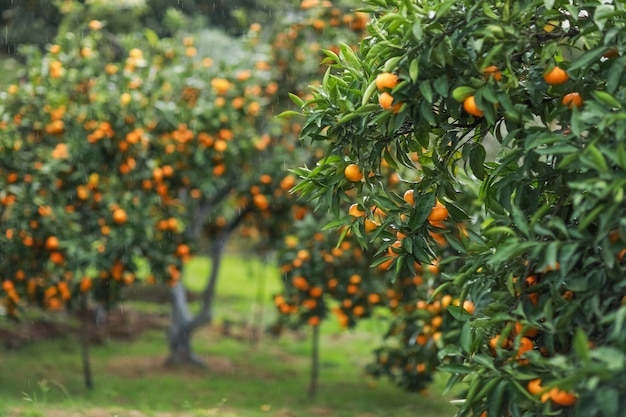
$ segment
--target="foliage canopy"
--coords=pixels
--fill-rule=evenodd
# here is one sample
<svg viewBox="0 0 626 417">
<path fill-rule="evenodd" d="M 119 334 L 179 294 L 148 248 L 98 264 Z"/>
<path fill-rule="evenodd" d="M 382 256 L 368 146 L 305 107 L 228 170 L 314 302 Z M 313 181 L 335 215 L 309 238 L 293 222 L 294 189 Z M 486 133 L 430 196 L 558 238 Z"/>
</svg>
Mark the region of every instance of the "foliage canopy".
<svg viewBox="0 0 626 417">
<path fill-rule="evenodd" d="M 450 287 L 460 290 L 461 300 L 471 300 L 476 308 L 473 315 L 454 305 L 447 310 L 464 324 L 458 338 L 440 351 L 441 369 L 452 372 L 451 384 L 462 380 L 470 384 L 459 415 L 578 415 L 617 416 L 626 404 L 618 394 L 626 389 L 623 371 L 626 358 L 624 257 L 626 244 L 626 206 L 623 201 L 626 182 L 625 54 L 626 50 L 626 10 L 620 2 L 522 1 L 468 1 L 418 2 L 387 0 L 367 0 L 365 9 L 374 16 L 357 51 L 343 44 L 339 53 L 326 52 L 330 66 L 321 86 L 313 88 L 311 100 L 294 99 L 306 117 L 301 136 L 303 141 L 324 143 L 328 152 L 315 166 L 298 171 L 304 179 L 296 188 L 338 217 L 333 226 L 345 226 L 365 248 L 380 244 L 382 257 L 394 246 L 390 270 L 399 271 L 437 262 L 445 281 L 431 297 Z M 343 209 L 353 202 L 385 212 L 375 233 L 362 234 Z M 381 168 L 386 164 L 400 170 L 405 189 L 415 192 L 411 204 L 386 186 Z M 356 163 L 365 174 L 361 181 L 350 181 L 343 176 L 345 166 Z M 428 220 L 435 205 L 445 206 L 449 216 L 437 222 Z M 397 84 L 376 83 L 380 74 L 397 76 Z M 444 235 L 448 252 L 444 253 L 432 233 Z M 396 231 L 406 236 L 397 244 Z"/>
</svg>

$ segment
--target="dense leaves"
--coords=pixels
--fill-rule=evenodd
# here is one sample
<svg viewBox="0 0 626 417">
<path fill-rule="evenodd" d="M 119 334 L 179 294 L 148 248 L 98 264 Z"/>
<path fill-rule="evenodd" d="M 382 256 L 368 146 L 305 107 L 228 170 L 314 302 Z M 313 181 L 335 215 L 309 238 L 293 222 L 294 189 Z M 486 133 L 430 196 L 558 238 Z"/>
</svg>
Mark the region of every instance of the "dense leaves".
<svg viewBox="0 0 626 417">
<path fill-rule="evenodd" d="M 341 219 L 333 225 L 349 227 L 364 248 L 391 247 L 396 255 L 391 268 L 398 272 L 418 262 L 427 265 L 443 255 L 438 263 L 454 265 L 443 278 L 477 308 L 470 318 L 451 306 L 447 310 L 466 325 L 440 358 L 462 357 L 464 366 L 442 366 L 452 373 L 451 383 L 463 380 L 469 387 L 459 415 L 589 415 L 616 416 L 625 405 L 617 393 L 626 389 L 624 321 L 626 223 L 623 199 L 625 186 L 625 93 L 626 11 L 621 3 L 550 1 L 504 2 L 477 1 L 419 2 L 368 0 L 365 9 L 373 15 L 365 38 L 356 52 L 347 46 L 326 54 L 331 65 L 320 86 L 312 89 L 312 98 L 300 103 L 306 119 L 301 135 L 303 141 L 325 143 L 327 153 L 314 168 L 299 171 L 304 181 L 296 187 Z M 356 194 L 365 207 L 377 207 L 386 214 L 378 234 L 358 234 L 350 220 L 340 214 L 346 191 Z M 398 168 L 406 188 L 412 188 L 414 204 L 404 204 L 403 194 L 388 188 L 381 173 L 385 164 Z M 356 164 L 365 175 L 359 182 L 342 177 L 347 165 Z M 432 233 L 441 229 L 451 251 L 443 254 Z M 398 245 L 381 231 L 401 230 L 405 236 Z M 447 209 L 447 219 L 433 220 L 436 203 Z M 376 81 L 380 75 L 394 74 L 398 82 L 390 84 Z"/>
</svg>

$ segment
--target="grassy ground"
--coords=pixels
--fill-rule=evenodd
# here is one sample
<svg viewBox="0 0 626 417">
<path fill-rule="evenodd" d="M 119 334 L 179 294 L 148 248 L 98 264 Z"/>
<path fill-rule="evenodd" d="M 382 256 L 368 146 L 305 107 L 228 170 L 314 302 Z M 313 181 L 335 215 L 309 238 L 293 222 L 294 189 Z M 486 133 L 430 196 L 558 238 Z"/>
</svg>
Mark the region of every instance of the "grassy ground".
<svg viewBox="0 0 626 417">
<path fill-rule="evenodd" d="M 439 393 L 445 381 L 438 380 L 429 394 L 412 394 L 401 391 L 386 381 L 372 381 L 362 372 L 371 350 L 380 341 L 373 329 L 383 324 L 372 320 L 357 331 L 340 331 L 333 322 L 322 324 L 322 362 L 320 386 L 317 401 L 309 402 L 306 395 L 309 375 L 310 336 L 307 332 L 284 334 L 279 340 L 265 334 L 256 345 L 249 341 L 249 326 L 262 310 L 265 325 L 275 318 L 269 295 L 279 289 L 275 270 L 258 262 L 243 262 L 237 257 L 228 257 L 218 287 L 218 304 L 215 324 L 199 331 L 194 338 L 195 349 L 207 363 L 207 369 L 185 368 L 163 368 L 162 362 L 167 352 L 163 332 L 151 332 L 132 342 L 113 342 L 93 347 L 92 354 L 96 388 L 89 392 L 82 385 L 79 348 L 76 340 L 69 338 L 29 345 L 17 352 L 4 352 L 0 357 L 0 417 L 70 416 L 85 417 L 125 416 L 194 417 L 198 416 L 345 417 L 407 416 L 442 417 L 454 415 L 454 408 Z M 208 265 L 205 260 L 195 260 L 189 265 L 186 278 L 191 287 L 197 289 L 201 283 L 197 277 L 206 276 Z M 224 320 L 234 321 L 233 336 L 225 337 L 222 333 Z M 159 307 L 165 312 L 168 306 Z"/>
</svg>

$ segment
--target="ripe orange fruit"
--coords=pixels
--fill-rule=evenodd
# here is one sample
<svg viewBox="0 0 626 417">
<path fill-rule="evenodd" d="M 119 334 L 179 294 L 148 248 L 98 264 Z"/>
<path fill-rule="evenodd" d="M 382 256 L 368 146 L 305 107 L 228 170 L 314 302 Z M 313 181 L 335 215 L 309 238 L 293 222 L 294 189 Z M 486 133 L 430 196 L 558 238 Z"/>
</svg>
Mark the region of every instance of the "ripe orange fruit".
<svg viewBox="0 0 626 417">
<path fill-rule="evenodd" d="M 371 304 L 376 304 L 380 302 L 380 295 L 376 293 L 370 293 L 368 297 L 368 302 Z"/>
<path fill-rule="evenodd" d="M 88 23 L 88 27 L 93 31 L 96 31 L 101 29 L 102 27 L 102 23 L 98 20 L 92 20 Z"/>
<path fill-rule="evenodd" d="M 435 274 L 435 275 L 439 273 L 439 269 L 438 265 L 439 261 L 438 260 L 434 260 L 432 264 L 427 265 L 427 269 L 431 274 Z"/>
<path fill-rule="evenodd" d="M 50 255 L 50 261 L 56 264 L 59 264 L 63 263 L 64 259 L 64 257 L 62 253 L 60 252 L 52 252 Z"/>
<path fill-rule="evenodd" d="M 582 98 L 578 92 L 573 92 L 568 94 L 566 94 L 563 98 L 561 103 L 571 109 L 574 107 L 579 107 L 581 106 L 583 102 Z"/>
<path fill-rule="evenodd" d="M 365 310 L 364 307 L 359 305 L 354 307 L 353 312 L 355 315 L 359 317 L 364 315 L 365 314 Z"/>
<path fill-rule="evenodd" d="M 363 176 L 363 174 L 360 168 L 356 164 L 352 163 L 352 164 L 347 165 L 344 170 L 344 174 L 347 179 L 353 182 L 358 182 L 362 180 Z"/>
<path fill-rule="evenodd" d="M 508 344 L 508 339 L 502 337 L 498 334 L 497 334 L 489 340 L 489 346 L 495 351 L 498 344 L 500 348 L 506 348 Z"/>
<path fill-rule="evenodd" d="M 188 245 L 184 244 L 180 244 L 177 248 L 176 250 L 176 254 L 181 257 L 189 255 L 190 251 L 190 249 Z"/>
<path fill-rule="evenodd" d="M 525 330 L 523 330 L 524 326 L 522 323 L 516 321 L 515 326 L 515 333 L 524 336 L 532 338 L 537 336 L 538 332 L 538 329 L 532 328 L 528 328 Z"/>
<path fill-rule="evenodd" d="M 395 74 L 387 72 L 383 72 L 376 77 L 375 83 L 378 90 L 382 90 L 386 88 L 393 89 L 398 83 L 398 76 Z"/>
<path fill-rule="evenodd" d="M 88 277 L 83 277 L 80 284 L 80 291 L 82 292 L 86 292 L 91 288 L 92 284 L 92 282 L 90 278 Z"/>
<path fill-rule="evenodd" d="M 365 230 L 366 232 L 370 232 L 377 229 L 376 228 L 380 225 L 374 221 L 369 219 L 365 219 L 364 224 Z"/>
<path fill-rule="evenodd" d="M 288 191 L 296 185 L 296 178 L 292 175 L 286 175 L 288 176 L 284 177 L 280 184 L 281 189 L 285 190 L 283 191 Z"/>
<path fill-rule="evenodd" d="M 469 314 L 473 314 L 475 310 L 475 307 L 472 301 L 466 300 L 465 300 L 462 305 L 463 309 L 467 311 Z"/>
<path fill-rule="evenodd" d="M 396 257 L 400 254 L 393 249 L 400 249 L 402 245 L 402 242 L 398 240 L 394 242 L 388 247 L 388 254 L 391 256 Z"/>
<path fill-rule="evenodd" d="M 314 287 L 310 288 L 309 292 L 312 297 L 319 298 L 323 293 L 323 289 L 320 287 Z"/>
<path fill-rule="evenodd" d="M 408 204 L 413 205 L 414 205 L 414 190 L 410 189 L 411 190 L 408 190 L 404 193 L 403 198 Z"/>
<path fill-rule="evenodd" d="M 553 85 L 565 83 L 569 78 L 569 77 L 566 71 L 557 66 L 556 65 L 553 69 L 545 73 L 544 74 L 544 80 L 549 84 Z"/>
<path fill-rule="evenodd" d="M 486 79 L 490 77 L 493 77 L 495 81 L 499 82 L 502 78 L 502 74 L 499 70 L 497 66 L 493 65 L 492 66 L 486 67 L 483 71 L 484 76 Z"/>
<path fill-rule="evenodd" d="M 386 92 L 382 92 L 379 96 L 379 103 L 381 107 L 385 110 L 390 110 L 394 113 L 398 113 L 399 112 L 401 107 L 402 107 L 402 103 L 400 102 L 393 104 L 394 98 L 392 95 Z"/>
<path fill-rule="evenodd" d="M 39 206 L 38 211 L 39 215 L 43 217 L 49 216 L 52 212 L 52 209 L 48 206 Z"/>
<path fill-rule="evenodd" d="M 265 195 L 261 194 L 255 194 L 253 198 L 253 202 L 256 207 L 262 210 L 265 210 L 269 208 L 269 202 Z"/>
<path fill-rule="evenodd" d="M 49 237 L 48 237 L 45 243 L 45 248 L 48 250 L 54 250 L 58 249 L 59 245 L 59 242 L 57 237 L 55 236 L 51 236 Z"/>
<path fill-rule="evenodd" d="M 468 97 L 463 101 L 463 107 L 466 112 L 474 116 L 478 117 L 482 117 L 484 114 L 477 106 L 476 104 L 474 95 L 472 95 Z"/>
<path fill-rule="evenodd" d="M 355 203 L 351 205 L 349 209 L 349 215 L 350 215 L 354 217 L 360 217 L 365 215 L 365 212 L 359 209 L 358 204 L 359 203 Z"/>
<path fill-rule="evenodd" d="M 115 223 L 119 224 L 123 224 L 127 222 L 128 218 L 128 217 L 125 211 L 121 208 L 118 208 L 113 211 L 113 219 Z"/>
<path fill-rule="evenodd" d="M 89 196 L 89 192 L 87 187 L 82 185 L 77 187 L 77 196 L 79 200 L 83 201 L 87 200 Z"/>
<path fill-rule="evenodd" d="M 443 205 L 439 203 L 433 207 L 428 217 L 429 222 L 433 223 L 434 222 L 440 222 L 446 219 L 447 219 L 449 213 L 447 208 Z"/>
<path fill-rule="evenodd" d="M 174 170 L 172 166 L 170 165 L 165 165 L 162 167 L 162 171 L 163 177 L 170 177 L 174 174 Z"/>
<path fill-rule="evenodd" d="M 556 404 L 563 406 L 571 406 L 575 404 L 577 397 L 573 394 L 569 392 L 561 390 L 555 387 L 551 389 L 548 393 L 549 398 Z"/>
<path fill-rule="evenodd" d="M 520 342 L 519 348 L 517 352 L 516 357 L 519 358 L 526 352 L 532 350 L 533 350 L 533 344 L 532 340 L 526 337 L 521 337 Z"/>
<path fill-rule="evenodd" d="M 541 384 L 542 380 L 538 378 L 528 382 L 527 388 L 529 392 L 530 393 L 534 395 L 540 395 L 543 390 L 543 388 Z"/>
<path fill-rule="evenodd" d="M 318 326 L 320 323 L 320 318 L 316 316 L 313 316 L 308 319 L 308 324 L 312 326 Z"/>
</svg>

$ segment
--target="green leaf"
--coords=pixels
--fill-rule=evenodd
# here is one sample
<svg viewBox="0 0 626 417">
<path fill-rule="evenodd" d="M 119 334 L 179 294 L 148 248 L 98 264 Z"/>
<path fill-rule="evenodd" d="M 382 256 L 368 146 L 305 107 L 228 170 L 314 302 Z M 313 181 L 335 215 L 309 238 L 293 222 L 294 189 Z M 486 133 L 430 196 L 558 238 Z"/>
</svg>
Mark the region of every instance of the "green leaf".
<svg viewBox="0 0 626 417">
<path fill-rule="evenodd" d="M 606 88 L 607 92 L 612 93 L 616 90 L 619 85 L 620 87 L 622 74 L 624 70 L 624 64 L 622 60 L 616 60 L 611 66 L 608 72 L 608 76 L 606 84 Z"/>
<path fill-rule="evenodd" d="M 433 292 L 430 296 L 429 299 L 432 300 L 436 299 L 439 294 L 447 288 L 449 288 L 451 284 L 451 282 L 446 282 L 446 283 L 439 285 Z"/>
<path fill-rule="evenodd" d="M 551 10 L 553 8 L 555 1 L 556 0 L 544 0 L 544 5 L 547 10 Z"/>
<path fill-rule="evenodd" d="M 605 23 L 611 18 L 613 17 L 614 9 L 614 5 L 605 4 L 601 4 L 596 7 L 593 18 L 594 23 L 596 24 L 601 31 L 604 30 Z"/>
<path fill-rule="evenodd" d="M 159 38 L 157 34 L 152 30 L 148 28 L 147 28 L 145 29 L 144 30 L 144 35 L 150 46 L 154 46 L 158 44 L 159 40 Z"/>
<path fill-rule="evenodd" d="M 421 22 L 418 20 L 413 24 L 411 28 L 412 34 L 415 40 L 418 41 L 422 38 L 423 33 L 421 25 Z"/>
<path fill-rule="evenodd" d="M 333 61 L 337 63 L 341 62 L 339 57 L 337 54 L 330 50 L 323 49 L 322 52 L 328 57 L 321 62 L 324 63 L 330 59 L 330 61 Z"/>
<path fill-rule="evenodd" d="M 361 102 L 361 106 L 365 106 L 369 101 L 371 97 L 374 93 L 376 90 L 376 85 L 375 80 L 369 84 L 364 93 Z"/>
<path fill-rule="evenodd" d="M 301 116 L 303 115 L 299 112 L 291 110 L 287 110 L 275 116 L 275 118 L 288 118 L 294 116 Z"/>
<path fill-rule="evenodd" d="M 456 87 L 453 91 L 452 95 L 454 100 L 458 102 L 462 102 L 468 97 L 475 93 L 475 88 L 468 86 L 459 86 L 461 87 Z"/>
<path fill-rule="evenodd" d="M 489 393 L 487 400 L 488 410 L 487 414 L 495 416 L 503 414 L 501 412 L 502 401 L 505 391 L 509 383 L 506 379 L 502 379 L 496 388 Z"/>
<path fill-rule="evenodd" d="M 446 75 L 444 75 L 437 78 L 437 79 L 434 83 L 434 88 L 435 90 L 440 96 L 445 98 L 448 97 L 449 91 L 449 84 L 448 79 Z"/>
<path fill-rule="evenodd" d="M 614 318 L 612 337 L 616 338 L 623 332 L 624 328 L 624 324 L 626 320 L 626 306 L 621 306 L 617 311 L 615 315 L 615 320 Z"/>
<path fill-rule="evenodd" d="M 409 67 L 409 76 L 412 82 L 417 82 L 419 74 L 418 60 L 417 59 L 413 59 L 410 64 Z"/>
<path fill-rule="evenodd" d="M 429 82 L 430 81 L 424 81 L 420 83 L 419 88 L 419 89 L 423 96 L 429 103 L 433 103 L 433 94 L 431 86 Z"/>
<path fill-rule="evenodd" d="M 486 174 L 484 164 L 486 156 L 486 150 L 482 144 L 473 144 L 472 148 L 470 152 L 470 157 L 469 164 L 470 162 L 470 167 L 473 173 L 479 180 L 483 180 Z"/>
<path fill-rule="evenodd" d="M 296 95 L 292 93 L 288 93 L 289 96 L 294 103 L 297 107 L 302 108 L 304 104 L 304 102 L 301 98 Z"/>
<path fill-rule="evenodd" d="M 589 351 L 589 343 L 587 337 L 585 333 L 581 328 L 577 328 L 574 337 L 574 348 L 579 357 L 585 362 L 590 362 L 591 358 Z"/>
<path fill-rule="evenodd" d="M 460 339 L 460 345 L 463 350 L 468 353 L 471 353 L 472 341 L 473 341 L 472 328 L 470 322 L 466 321 L 463 326 L 461 330 Z"/>
<path fill-rule="evenodd" d="M 449 306 L 447 309 L 448 311 L 456 320 L 461 321 L 466 321 L 468 320 L 473 316 L 461 306 Z"/>
<path fill-rule="evenodd" d="M 621 108 L 621 103 L 614 97 L 608 93 L 603 91 L 594 91 L 593 94 L 596 98 L 608 106 L 614 108 Z"/>
<path fill-rule="evenodd" d="M 479 391 L 476 394 L 476 399 L 480 401 L 484 398 L 489 395 L 489 394 L 500 380 L 499 378 L 491 378 L 488 382 L 484 383 L 484 379 Z M 476 355 L 481 357 L 485 357 L 483 355 Z M 475 355 L 474 359 L 476 360 L 477 358 Z M 468 395 L 468 400 L 472 400 L 470 399 Z"/>
<path fill-rule="evenodd" d="M 592 62 L 598 61 L 600 57 L 605 52 L 606 48 L 604 47 L 600 47 L 593 50 L 587 52 L 581 56 L 576 59 L 573 63 L 568 69 L 568 71 L 574 71 L 579 68 L 583 68 L 588 66 Z"/>
<path fill-rule="evenodd" d="M 362 68 L 361 62 L 353 50 L 349 46 L 344 43 L 340 43 L 340 49 L 342 54 L 346 61 L 352 68 L 356 68 L 358 69 Z"/>
<path fill-rule="evenodd" d="M 442 17 L 446 15 L 449 10 L 457 1 L 455 0 L 449 0 L 439 4 L 437 7 L 436 15 L 434 20 L 436 21 Z"/>
<path fill-rule="evenodd" d="M 440 366 L 437 368 L 439 371 L 446 372 L 454 374 L 466 375 L 472 373 L 473 371 L 471 368 L 463 365 L 453 364 L 447 364 L 449 365 L 444 365 Z"/>
<path fill-rule="evenodd" d="M 393 72 L 397 67 L 398 63 L 401 59 L 403 57 L 399 56 L 398 56 L 388 59 L 383 67 L 383 72 Z"/>
<path fill-rule="evenodd" d="M 414 230 L 424 224 L 426 220 L 430 214 L 433 207 L 435 205 L 436 197 L 434 193 L 427 193 L 419 196 L 416 192 L 415 200 L 416 198 L 415 206 L 414 210 L 409 220 L 409 227 Z"/>
<path fill-rule="evenodd" d="M 360 114 L 356 113 L 348 113 L 338 120 L 337 121 L 335 124 L 335 126 L 340 126 L 352 120 L 361 116 Z"/>
<path fill-rule="evenodd" d="M 594 144 L 589 144 L 585 150 L 582 156 L 587 156 L 590 158 L 589 160 L 592 164 L 598 171 L 607 172 L 609 168 L 604 157 L 598 148 Z"/>
</svg>

